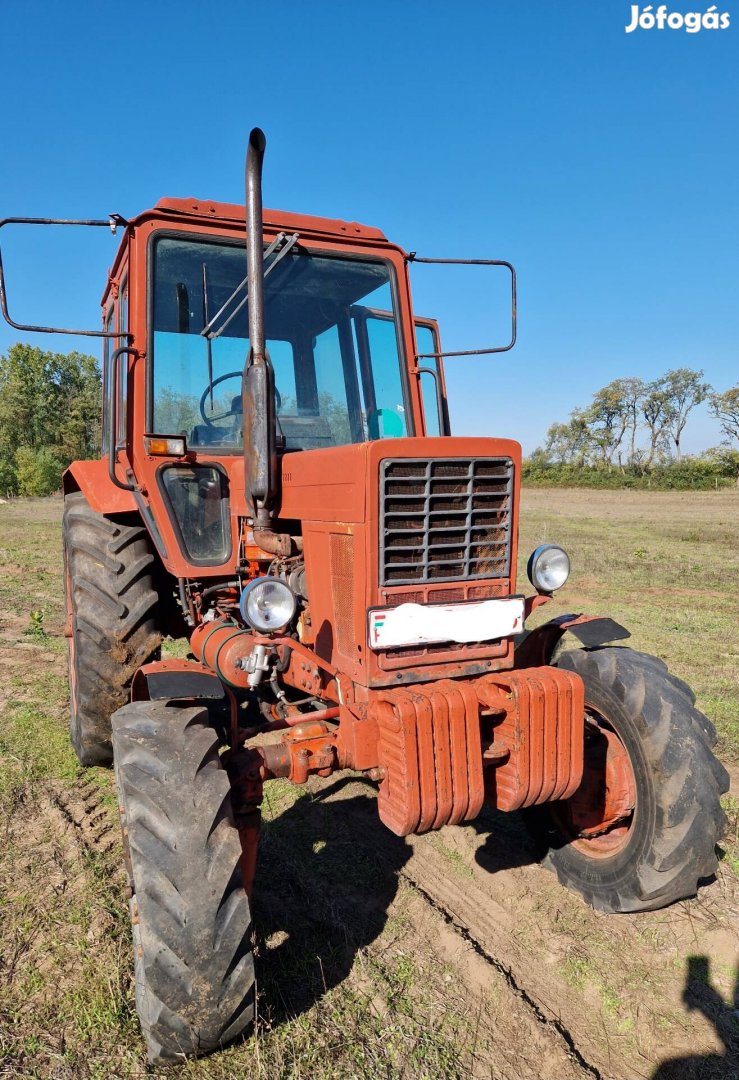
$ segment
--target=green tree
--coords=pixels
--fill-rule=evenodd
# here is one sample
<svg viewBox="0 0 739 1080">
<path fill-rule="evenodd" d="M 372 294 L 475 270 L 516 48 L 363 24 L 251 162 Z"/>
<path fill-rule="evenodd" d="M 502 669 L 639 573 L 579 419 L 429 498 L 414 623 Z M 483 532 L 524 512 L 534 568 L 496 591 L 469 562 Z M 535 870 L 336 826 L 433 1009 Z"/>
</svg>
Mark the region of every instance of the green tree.
<svg viewBox="0 0 739 1080">
<path fill-rule="evenodd" d="M 176 391 L 172 386 L 165 386 L 157 391 L 154 422 L 157 433 L 166 434 L 183 434 L 190 437 L 194 427 L 204 422 L 199 412 L 197 396 Z M 214 409 L 210 409 L 208 401 L 206 404 L 206 411 L 217 415 L 228 412 L 230 402 L 220 401 L 216 398 L 214 402 Z"/>
<path fill-rule="evenodd" d="M 667 372 L 662 381 L 669 400 L 669 414 L 666 426 L 675 448 L 675 459 L 679 465 L 681 458 L 681 439 L 690 411 L 707 399 L 711 389 L 710 385 L 702 380 L 704 374 L 703 370 L 697 371 L 687 368 L 680 368 Z"/>
<path fill-rule="evenodd" d="M 596 393 L 591 404 L 585 412 L 585 419 L 591 431 L 594 445 L 598 450 L 602 463 L 610 467 L 614 456 L 620 447 L 630 421 L 630 415 L 625 385 L 626 380 L 616 379 Z"/>
<path fill-rule="evenodd" d="M 650 468 L 659 450 L 664 449 L 666 437 L 673 418 L 673 408 L 670 390 L 664 379 L 659 379 L 645 386 L 645 395 L 641 403 L 641 410 L 648 430 L 650 443 L 645 462 L 645 467 Z"/>
<path fill-rule="evenodd" d="M 17 494 L 31 496 L 46 496 L 58 490 L 64 463 L 45 447 L 34 449 L 23 445 L 15 453 L 16 470 L 15 468 Z"/>
<path fill-rule="evenodd" d="M 21 343 L 11 346 L 6 355 L 0 357 L 0 483 L 6 491 L 33 493 L 40 487 L 51 490 L 58 488 L 63 468 L 75 459 L 95 456 L 100 450 L 100 374 L 94 357 L 75 352 L 65 354 L 48 352 Z M 35 454 L 35 466 L 26 452 L 18 453 L 28 449 Z M 52 485 L 51 474 L 55 469 L 57 481 Z"/>
<path fill-rule="evenodd" d="M 588 420 L 587 413 L 576 409 L 571 414 L 570 420 L 568 424 L 556 423 L 551 425 L 547 433 L 546 451 L 561 463 L 568 464 L 584 465 L 591 459 L 593 452 L 593 439 Z"/>
<path fill-rule="evenodd" d="M 641 404 L 646 392 L 644 381 L 637 377 L 627 377 L 619 380 L 623 397 L 623 407 L 627 420 L 627 429 L 629 433 L 629 445 L 628 462 L 631 466 L 636 463 L 637 451 L 636 441 L 639 425 Z"/>
<path fill-rule="evenodd" d="M 721 429 L 730 441 L 735 440 L 739 441 L 739 383 L 721 393 L 716 392 L 710 395 L 710 411 L 721 423 Z"/>
<path fill-rule="evenodd" d="M 727 437 L 727 445 L 723 455 L 725 460 L 731 461 L 737 477 L 737 483 L 739 487 L 739 450 L 734 449 L 730 444 L 735 440 L 739 443 L 739 383 L 723 392 L 715 392 L 710 395 L 710 412 L 721 422 L 721 430 Z M 714 452 L 720 453 L 720 448 Z"/>
</svg>

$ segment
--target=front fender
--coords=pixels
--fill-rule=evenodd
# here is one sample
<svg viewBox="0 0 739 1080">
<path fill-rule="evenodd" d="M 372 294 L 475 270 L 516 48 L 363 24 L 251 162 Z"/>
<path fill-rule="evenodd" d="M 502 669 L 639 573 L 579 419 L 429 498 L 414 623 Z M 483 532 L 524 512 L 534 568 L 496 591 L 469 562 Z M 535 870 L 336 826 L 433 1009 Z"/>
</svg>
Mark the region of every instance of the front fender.
<svg viewBox="0 0 739 1080">
<path fill-rule="evenodd" d="M 629 631 L 610 618 L 580 614 L 566 614 L 557 617 L 531 631 L 516 650 L 514 656 L 514 668 L 523 668 L 550 664 L 557 645 L 566 633 L 571 634 L 587 649 L 604 645 L 614 641 L 626 639 L 631 636 Z"/>
<path fill-rule="evenodd" d="M 111 514 L 137 512 L 138 506 L 132 494 L 114 485 L 109 478 L 107 461 L 100 459 L 74 461 L 63 474 L 63 490 L 65 494 L 78 490 L 82 492 L 91 508 L 100 514 Z"/>
</svg>

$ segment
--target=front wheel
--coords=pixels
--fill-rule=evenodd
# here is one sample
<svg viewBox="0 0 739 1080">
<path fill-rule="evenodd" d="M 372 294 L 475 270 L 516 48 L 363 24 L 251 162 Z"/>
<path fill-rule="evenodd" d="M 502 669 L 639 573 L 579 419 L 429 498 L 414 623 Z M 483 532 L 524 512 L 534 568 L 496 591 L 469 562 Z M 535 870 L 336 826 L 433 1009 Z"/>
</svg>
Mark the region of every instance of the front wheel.
<svg viewBox="0 0 739 1080">
<path fill-rule="evenodd" d="M 557 665 L 580 674 L 586 690 L 585 767 L 582 785 L 570 799 L 533 809 L 528 822 L 549 848 L 545 861 L 556 872 L 561 883 L 577 891 L 598 911 L 627 912 L 655 909 L 696 894 L 698 883 L 716 873 L 715 847 L 725 822 L 719 796 L 728 789 L 729 777 L 712 752 L 716 737 L 710 721 L 694 707 L 694 696 L 686 684 L 671 675 L 660 659 L 619 646 L 562 653 Z"/>
<path fill-rule="evenodd" d="M 254 980 L 249 903 L 244 889 L 240 863 L 241 847 L 231 807 L 229 782 L 219 756 L 217 739 L 204 708 L 178 707 L 157 700 L 126 704 L 113 715 L 112 726 L 114 759 L 131 896 L 130 902 L 135 960 L 136 1003 L 151 1063 L 207 1054 L 235 1039 L 251 1024 L 254 1012 Z"/>
</svg>

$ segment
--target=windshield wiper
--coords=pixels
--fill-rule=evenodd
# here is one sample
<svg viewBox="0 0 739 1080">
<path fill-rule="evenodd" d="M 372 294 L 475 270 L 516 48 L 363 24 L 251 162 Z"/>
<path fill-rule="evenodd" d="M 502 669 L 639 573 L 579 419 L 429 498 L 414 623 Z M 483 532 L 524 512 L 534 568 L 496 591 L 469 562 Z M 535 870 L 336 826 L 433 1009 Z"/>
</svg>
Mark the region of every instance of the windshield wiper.
<svg viewBox="0 0 739 1080">
<path fill-rule="evenodd" d="M 241 311 L 248 301 L 247 278 L 245 277 L 237 286 L 218 311 L 206 324 L 200 334 L 205 337 L 209 342 L 218 338 L 225 330 L 237 314 Z M 265 279 L 299 240 L 299 234 L 295 233 L 288 237 L 283 233 L 279 233 L 273 242 L 266 249 L 264 255 L 265 265 L 269 256 L 276 255 L 271 263 L 265 267 L 264 274 Z M 244 289 L 244 296 L 228 317 L 217 330 L 213 330 L 220 317 L 233 301 L 242 289 Z M 284 246 L 280 247 L 284 241 Z"/>
</svg>

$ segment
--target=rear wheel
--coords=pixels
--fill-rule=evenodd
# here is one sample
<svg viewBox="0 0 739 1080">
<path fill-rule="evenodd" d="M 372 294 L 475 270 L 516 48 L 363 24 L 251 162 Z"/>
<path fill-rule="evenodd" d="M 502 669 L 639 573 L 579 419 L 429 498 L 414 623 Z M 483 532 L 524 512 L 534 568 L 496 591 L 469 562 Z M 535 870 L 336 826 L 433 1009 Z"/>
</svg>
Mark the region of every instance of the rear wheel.
<svg viewBox="0 0 739 1080">
<path fill-rule="evenodd" d="M 137 1008 L 151 1063 L 206 1054 L 232 1041 L 250 1025 L 254 1011 L 254 975 L 249 904 L 244 888 L 240 864 L 241 848 L 231 806 L 229 781 L 219 759 L 217 736 L 208 722 L 208 710 L 146 701 L 126 705 L 113 716 L 113 744 L 127 867 L 132 894 L 130 902 L 134 946 Z"/>
<path fill-rule="evenodd" d="M 715 847 L 725 823 L 719 796 L 728 789 L 729 775 L 711 752 L 716 738 L 712 723 L 694 707 L 694 696 L 687 685 L 670 674 L 660 659 L 619 647 L 562 653 L 557 665 L 578 673 L 584 681 L 586 708 L 585 769 L 582 785 L 570 800 L 535 808 L 529 819 L 549 850 L 545 861 L 555 870 L 561 883 L 577 891 L 598 910 L 609 912 L 651 910 L 695 894 L 699 882 L 715 873 L 717 862 Z"/>
<path fill-rule="evenodd" d="M 68 658 L 70 693 L 70 739 L 82 765 L 109 765 L 112 760 L 110 716 L 128 700 L 132 676 L 141 665 L 158 656 L 161 637 L 156 620 L 158 596 L 153 586 L 152 569 L 154 561 L 147 532 L 141 525 L 125 525 L 93 510 L 80 491 L 65 496 L 63 529 L 68 630 Z"/>
</svg>

